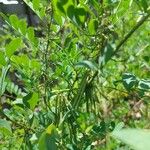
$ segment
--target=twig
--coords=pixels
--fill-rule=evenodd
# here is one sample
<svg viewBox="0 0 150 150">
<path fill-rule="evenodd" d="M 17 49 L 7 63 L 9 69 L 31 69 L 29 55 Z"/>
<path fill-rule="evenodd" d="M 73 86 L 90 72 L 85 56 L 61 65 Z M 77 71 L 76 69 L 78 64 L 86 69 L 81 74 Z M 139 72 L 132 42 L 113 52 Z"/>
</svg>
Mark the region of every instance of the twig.
<svg viewBox="0 0 150 150">
<path fill-rule="evenodd" d="M 141 19 L 130 31 L 120 42 L 116 47 L 116 48 L 111 56 L 111 59 L 115 54 L 116 56 L 116 54 L 125 43 L 132 35 L 146 20 L 150 17 L 150 13 L 146 14 L 148 15 L 142 17 Z M 98 73 L 98 71 L 96 71 L 93 76 L 90 82 L 92 82 L 97 75 Z M 106 66 L 106 62 L 102 67 L 101 65 L 101 70 L 104 66 L 105 64 Z"/>
<path fill-rule="evenodd" d="M 117 46 L 114 52 L 111 57 L 112 57 L 119 51 L 121 47 L 132 35 L 145 21 L 149 18 L 150 14 L 149 12 L 147 15 L 142 17 L 141 19 L 130 31 L 120 42 Z"/>
<path fill-rule="evenodd" d="M 47 27 L 48 25 L 47 32 L 47 43 L 46 48 L 44 54 L 44 60 L 45 66 L 45 70 L 44 70 L 46 75 L 43 77 L 45 77 L 44 86 L 44 91 L 45 95 L 44 98 L 44 102 L 46 106 L 46 107 L 50 109 L 48 103 L 48 84 L 47 80 L 48 70 L 48 58 L 49 54 L 48 56 L 50 41 L 50 33 L 52 21 L 52 16 L 49 23 L 48 21 Z M 50 13 L 53 13 L 53 9 L 52 12 Z"/>
</svg>

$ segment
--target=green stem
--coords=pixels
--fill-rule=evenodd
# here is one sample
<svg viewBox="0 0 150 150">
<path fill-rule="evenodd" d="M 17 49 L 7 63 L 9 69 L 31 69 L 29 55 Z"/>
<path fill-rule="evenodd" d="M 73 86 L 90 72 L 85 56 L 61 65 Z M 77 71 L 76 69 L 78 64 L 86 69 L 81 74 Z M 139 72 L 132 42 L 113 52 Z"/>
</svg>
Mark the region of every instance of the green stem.
<svg viewBox="0 0 150 150">
<path fill-rule="evenodd" d="M 149 18 L 150 14 L 149 12 L 147 15 L 142 17 L 140 21 L 129 31 L 131 32 L 128 32 L 128 33 L 120 42 L 117 46 L 114 52 L 111 57 L 112 57 L 119 51 L 122 46 L 123 44 L 124 46 L 124 44 L 133 34 L 145 21 Z"/>
<path fill-rule="evenodd" d="M 73 108 L 77 109 L 79 105 L 84 92 L 87 84 L 87 80 L 89 72 L 87 71 L 84 75 L 80 84 L 80 86 L 77 94 L 74 100 L 73 104 Z"/>
<path fill-rule="evenodd" d="M 52 16 L 49 23 L 48 21 L 48 25 L 47 23 L 48 27 L 47 32 L 47 43 L 46 48 L 44 54 L 44 64 L 45 66 L 44 75 L 45 73 L 44 78 L 45 76 L 44 83 L 44 91 L 45 95 L 44 98 L 44 102 L 46 106 L 47 109 L 51 109 L 49 108 L 48 99 L 48 93 L 49 89 L 48 84 L 48 80 L 49 80 L 47 76 L 48 74 L 48 67 L 49 59 L 48 61 L 49 52 L 50 40 L 51 42 L 50 37 L 50 33 L 52 20 Z"/>
<path fill-rule="evenodd" d="M 116 54 L 120 49 L 127 41 L 139 27 L 150 17 L 150 13 L 146 14 L 148 15 L 142 17 L 140 21 L 129 31 L 131 32 L 128 32 L 128 33 L 120 42 L 117 46 L 115 50 L 114 51 L 114 52 L 111 57 L 111 58 L 116 55 Z M 91 80 L 92 82 L 96 76 L 97 76 L 98 72 L 99 71 L 96 71 L 93 76 Z M 100 68 L 102 69 L 104 66 L 104 65 Z"/>
</svg>

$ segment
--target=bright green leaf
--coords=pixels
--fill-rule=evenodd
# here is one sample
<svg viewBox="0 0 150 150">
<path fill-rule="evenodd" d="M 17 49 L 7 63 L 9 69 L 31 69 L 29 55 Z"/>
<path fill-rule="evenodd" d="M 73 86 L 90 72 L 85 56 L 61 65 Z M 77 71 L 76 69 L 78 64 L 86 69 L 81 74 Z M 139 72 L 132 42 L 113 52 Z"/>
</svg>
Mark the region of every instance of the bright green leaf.
<svg viewBox="0 0 150 150">
<path fill-rule="evenodd" d="M 90 34 L 95 34 L 98 27 L 98 21 L 95 19 L 91 19 L 88 25 L 88 29 Z"/>
<path fill-rule="evenodd" d="M 34 10 L 38 10 L 40 6 L 40 0 L 34 0 L 32 1 L 33 5 L 33 8 Z"/>
<path fill-rule="evenodd" d="M 3 119 L 0 119 L 0 132 L 5 135 L 9 135 L 13 133 L 12 132 L 11 126 L 9 122 Z"/>
<path fill-rule="evenodd" d="M 45 11 L 44 7 L 40 9 L 42 10 L 39 11 L 39 15 L 41 19 L 42 18 L 45 16 Z"/>
<path fill-rule="evenodd" d="M 18 29 L 19 23 L 18 17 L 15 15 L 11 15 L 9 18 L 10 22 L 13 27 L 13 28 Z"/>
<path fill-rule="evenodd" d="M 9 58 L 13 55 L 15 51 L 21 47 L 22 43 L 22 42 L 21 38 L 15 38 L 17 39 L 13 39 L 7 46 L 6 44 L 6 54 Z"/>
<path fill-rule="evenodd" d="M 23 98 L 23 103 L 29 108 L 33 110 L 34 110 L 35 106 L 36 106 L 39 100 L 38 93 L 32 92 L 34 93 L 30 93 L 24 97 Z"/>
<path fill-rule="evenodd" d="M 0 51 L 0 64 L 4 66 L 6 65 L 5 55 L 4 52 Z"/>
<path fill-rule="evenodd" d="M 20 20 L 19 23 L 19 29 L 22 34 L 25 35 L 27 30 L 27 24 L 25 20 Z"/>
<path fill-rule="evenodd" d="M 57 9 L 64 14 L 65 14 L 65 11 L 63 7 L 60 2 L 57 2 Z"/>
<path fill-rule="evenodd" d="M 30 27 L 27 29 L 27 37 L 30 41 L 34 43 L 35 39 L 34 28 Z"/>
<path fill-rule="evenodd" d="M 59 24 L 61 27 L 62 25 L 63 20 L 62 22 L 62 16 L 58 15 L 60 14 L 56 12 L 54 12 L 54 18 L 57 24 Z"/>
<path fill-rule="evenodd" d="M 25 53 L 24 55 L 18 56 L 14 55 L 11 57 L 11 61 L 15 63 L 16 63 L 17 66 L 25 67 L 29 67 L 30 59 L 29 58 Z"/>
</svg>

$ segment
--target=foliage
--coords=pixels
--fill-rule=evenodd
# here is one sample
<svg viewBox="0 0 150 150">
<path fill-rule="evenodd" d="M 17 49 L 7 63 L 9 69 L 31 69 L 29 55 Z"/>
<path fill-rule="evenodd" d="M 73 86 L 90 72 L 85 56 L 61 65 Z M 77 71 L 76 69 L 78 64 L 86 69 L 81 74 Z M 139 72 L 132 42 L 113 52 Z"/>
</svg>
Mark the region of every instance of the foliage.
<svg viewBox="0 0 150 150">
<path fill-rule="evenodd" d="M 149 2 L 145 0 L 134 1 L 132 0 L 94 0 L 90 1 L 86 0 L 52 0 L 51 2 L 46 0 L 23 0 L 34 12 L 39 18 L 39 25 L 35 27 L 27 25 L 27 19 L 22 19 L 15 15 L 7 15 L 1 12 L 0 15 L 4 19 L 6 24 L 0 30 L 0 46 L 0 98 L 1 96 L 0 107 L 0 149 L 25 149 L 56 150 L 54 149 L 79 150 L 97 150 L 128 149 L 133 148 L 141 150 L 148 149 L 149 145 L 148 141 L 149 135 L 149 131 L 136 129 L 122 129 L 123 127 L 130 128 L 149 128 L 149 100 L 150 82 L 149 77 L 150 73 L 149 44 L 149 24 L 148 19 L 150 15 L 149 8 Z M 125 143 L 130 145 L 129 146 L 115 140 L 118 139 Z M 39 35 L 39 31 L 43 34 Z"/>
<path fill-rule="evenodd" d="M 149 149 L 150 145 L 149 142 L 150 134 L 149 130 L 145 130 L 133 129 L 123 129 L 120 131 L 113 131 L 113 136 L 114 136 L 120 139 L 126 143 L 130 145 L 135 149 L 138 150 L 142 150 Z"/>
</svg>

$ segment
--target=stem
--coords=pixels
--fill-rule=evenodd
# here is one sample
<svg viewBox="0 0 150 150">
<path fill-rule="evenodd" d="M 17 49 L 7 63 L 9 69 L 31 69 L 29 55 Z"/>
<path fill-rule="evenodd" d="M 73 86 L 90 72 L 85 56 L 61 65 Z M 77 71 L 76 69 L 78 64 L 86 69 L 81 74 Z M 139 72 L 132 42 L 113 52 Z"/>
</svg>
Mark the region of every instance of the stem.
<svg viewBox="0 0 150 150">
<path fill-rule="evenodd" d="M 119 51 L 121 47 L 132 35 L 145 21 L 149 18 L 150 14 L 149 12 L 147 15 L 142 17 L 141 19 L 130 31 L 120 42 L 117 46 L 114 52 L 111 57 L 112 57 Z"/>
<path fill-rule="evenodd" d="M 117 46 L 115 50 L 114 49 L 114 53 L 111 55 L 111 59 L 115 54 L 116 56 L 116 54 L 125 43 L 132 35 L 146 20 L 150 17 L 150 13 L 146 14 L 148 15 L 142 17 L 141 19 L 130 31 L 120 42 Z M 91 80 L 92 82 L 96 76 L 97 76 L 98 72 L 99 71 L 96 71 L 93 76 Z M 104 66 L 104 65 L 100 68 L 102 69 Z"/>
<path fill-rule="evenodd" d="M 45 66 L 44 73 L 45 71 L 44 75 L 45 73 L 44 77 L 45 77 L 44 81 L 45 79 L 44 84 L 44 94 L 45 92 L 44 101 L 45 104 L 48 108 L 48 101 L 47 90 L 48 92 L 47 85 L 47 81 L 48 67 L 48 60 L 47 55 L 48 57 L 48 52 L 50 41 L 49 36 L 50 38 L 50 24 L 48 24 L 48 29 L 47 33 L 48 35 L 47 36 L 48 40 L 47 38 L 47 43 L 44 55 L 44 62 Z"/>
<path fill-rule="evenodd" d="M 49 89 L 48 84 L 48 80 L 47 82 L 48 78 L 47 75 L 49 74 L 48 71 L 48 58 L 49 54 L 48 56 L 49 52 L 48 54 L 49 51 L 50 39 L 51 41 L 50 36 L 50 32 L 52 20 L 52 16 L 49 23 L 48 21 L 47 27 L 48 25 L 47 34 L 47 43 L 44 55 L 44 62 L 45 66 L 44 75 L 45 73 L 44 78 L 45 76 L 44 83 L 44 91 L 45 95 L 44 98 L 44 102 L 46 106 L 47 110 L 49 108 L 50 110 L 48 103 L 48 93 Z M 53 13 L 53 10 L 50 12 Z"/>
<path fill-rule="evenodd" d="M 80 86 L 77 93 L 76 97 L 74 98 L 73 107 L 73 108 L 77 109 L 79 107 L 81 98 L 82 98 L 84 92 L 87 84 L 87 80 L 89 73 L 90 72 L 86 71 L 81 81 Z"/>
</svg>

